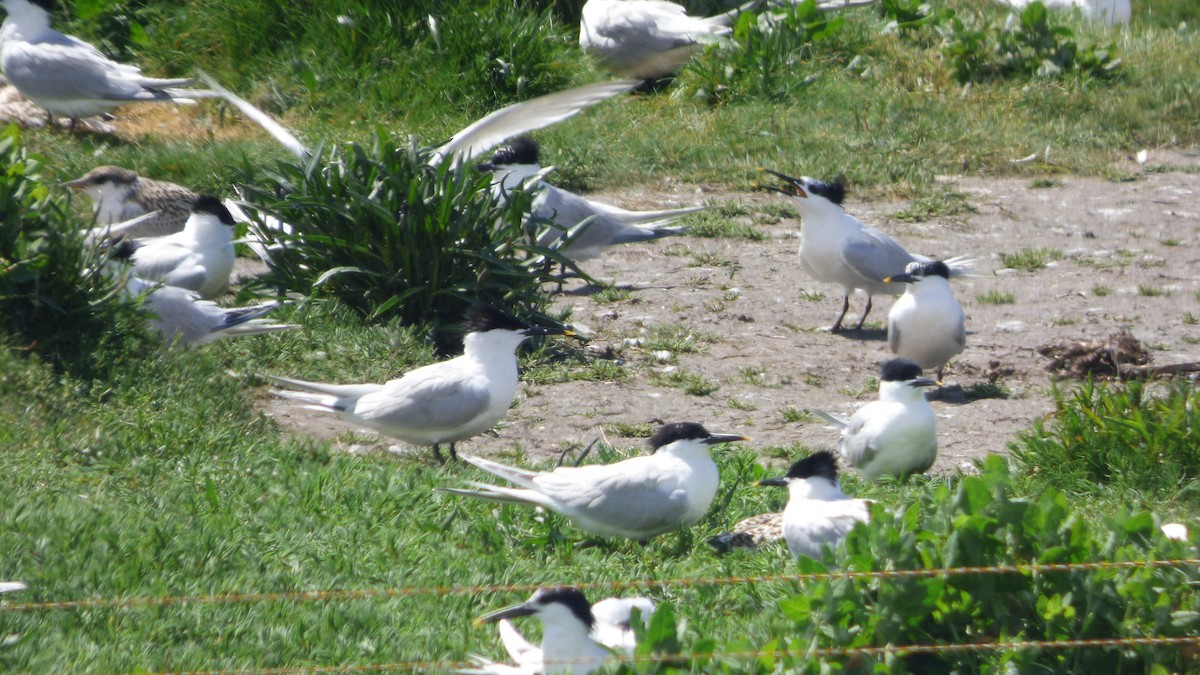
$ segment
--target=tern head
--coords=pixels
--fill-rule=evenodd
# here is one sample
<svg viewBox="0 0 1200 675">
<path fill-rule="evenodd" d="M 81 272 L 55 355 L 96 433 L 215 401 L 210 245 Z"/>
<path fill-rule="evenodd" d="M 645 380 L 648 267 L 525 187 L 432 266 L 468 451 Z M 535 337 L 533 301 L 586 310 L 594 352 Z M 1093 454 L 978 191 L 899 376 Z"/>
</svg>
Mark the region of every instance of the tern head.
<svg viewBox="0 0 1200 675">
<path fill-rule="evenodd" d="M 207 219 L 214 218 L 222 224 L 231 227 L 235 226 L 236 222 L 229 211 L 219 198 L 209 195 L 199 195 L 191 205 L 191 211 L 192 217 L 199 217 Z"/>
<path fill-rule="evenodd" d="M 937 277 L 948 280 L 950 276 L 950 268 L 943 262 L 938 260 L 913 262 L 908 264 L 904 273 L 890 276 L 882 280 L 886 283 L 904 283 L 917 284 L 922 280 Z"/>
<path fill-rule="evenodd" d="M 749 440 L 749 438 L 735 434 L 712 434 L 701 425 L 693 422 L 679 422 L 662 425 L 649 439 L 649 443 L 654 452 L 677 444 L 687 447 L 705 447 L 724 443 Z"/>
<path fill-rule="evenodd" d="M 545 624 L 560 623 L 566 621 L 576 621 L 590 631 L 596 623 L 590 604 L 582 592 L 572 587 L 539 588 L 526 602 L 490 613 L 478 618 L 476 623 L 491 623 L 506 619 L 527 616 L 536 616 Z"/>
<path fill-rule="evenodd" d="M 465 333 L 486 333 L 494 331 L 505 331 L 521 338 L 543 335 L 560 335 L 573 336 L 573 332 L 561 326 L 533 326 L 482 301 L 477 301 L 471 305 L 464 317 L 463 329 Z"/>
<path fill-rule="evenodd" d="M 807 200 L 822 200 L 838 206 L 842 206 L 846 192 L 844 180 L 839 178 L 832 182 L 827 182 L 808 177 L 801 177 L 797 178 L 768 169 L 760 169 L 784 181 L 780 186 L 763 185 L 763 189 L 780 193 L 795 198 L 799 204 Z"/>
<path fill-rule="evenodd" d="M 836 486 L 838 482 L 836 457 L 831 451 L 821 450 L 793 463 L 784 476 L 760 480 L 755 485 L 762 486 L 790 486 L 793 482 L 811 479 L 823 479 Z"/>
<path fill-rule="evenodd" d="M 540 166 L 540 149 L 538 144 L 531 136 L 520 136 L 498 149 L 493 155 L 490 162 L 480 165 L 481 170 L 490 170 L 517 165 Z"/>
<path fill-rule="evenodd" d="M 915 362 L 905 358 L 894 358 L 883 363 L 880 368 L 880 380 L 879 391 L 881 400 L 907 400 L 924 399 L 924 395 L 921 390 L 926 387 L 940 386 L 940 382 L 932 378 L 923 377 L 921 369 Z"/>
</svg>

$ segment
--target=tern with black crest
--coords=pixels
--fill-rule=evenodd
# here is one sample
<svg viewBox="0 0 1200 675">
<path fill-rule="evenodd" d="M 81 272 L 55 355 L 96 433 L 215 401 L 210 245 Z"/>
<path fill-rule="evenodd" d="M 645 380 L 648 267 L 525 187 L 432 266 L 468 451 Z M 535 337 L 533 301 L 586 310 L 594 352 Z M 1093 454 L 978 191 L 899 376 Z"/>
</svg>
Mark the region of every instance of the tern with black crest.
<svg viewBox="0 0 1200 675">
<path fill-rule="evenodd" d="M 525 649 L 520 652 L 517 668 L 478 659 L 482 668 L 459 671 L 465 673 L 516 673 L 527 674 L 540 673 L 560 675 L 587 675 L 613 659 L 613 653 L 596 642 L 592 636 L 596 621 L 591 605 L 580 590 L 569 587 L 540 588 L 526 602 L 490 613 L 477 619 L 477 623 L 492 623 L 514 618 L 532 616 L 538 618 L 544 627 L 540 650 Z"/>
<path fill-rule="evenodd" d="M 899 357 L 910 359 L 923 369 L 935 369 L 937 380 L 941 380 L 944 367 L 949 360 L 963 351 L 966 339 L 965 316 L 949 285 L 950 269 L 944 262 L 938 261 L 910 262 L 904 273 L 893 275 L 882 280 L 888 283 L 906 283 L 908 288 L 894 304 L 888 314 L 888 346 Z"/>
<path fill-rule="evenodd" d="M 532 326 L 483 303 L 475 303 L 465 317 L 464 354 L 452 359 L 418 368 L 384 384 L 337 384 L 305 381 L 267 375 L 268 381 L 291 390 L 272 390 L 277 396 L 302 401 L 311 409 L 333 413 L 386 435 L 412 444 L 432 446 L 436 460 L 444 462 L 439 446 L 449 444 L 451 458 L 457 458 L 455 444 L 489 430 L 506 415 L 517 392 L 518 380 L 516 349 L 529 337 L 540 335 L 574 335 L 566 328 Z"/>
<path fill-rule="evenodd" d="M 787 487 L 789 492 L 788 502 L 782 514 L 782 531 L 789 548 L 794 557 L 820 558 L 824 546 L 836 547 L 854 526 L 869 519 L 869 501 L 851 498 L 842 492 L 837 474 L 837 459 L 830 451 L 819 451 L 792 464 L 785 476 L 757 481 L 757 485 Z"/>
<path fill-rule="evenodd" d="M 684 422 L 660 426 L 649 442 L 654 453 L 610 464 L 557 468 L 552 471 L 540 472 L 511 467 L 481 458 L 464 456 L 464 461 L 518 486 L 511 488 L 476 482 L 469 483 L 474 489 L 438 488 L 445 492 L 499 502 L 540 506 L 563 515 L 582 530 L 606 536 L 642 540 L 696 523 L 707 512 L 717 492 L 719 477 L 717 466 L 709 454 L 713 445 L 748 440 L 741 435 L 709 433 L 700 423 Z"/>
<path fill-rule="evenodd" d="M 148 281 L 155 281 L 196 292 L 204 299 L 210 299 L 224 292 L 228 287 L 235 260 L 234 233 L 235 222 L 227 208 L 216 197 L 201 195 L 192 203 L 190 212 L 182 231 L 167 236 L 121 241 L 114 249 L 113 258 L 130 262 L 138 276 Z"/>
<path fill-rule="evenodd" d="M 782 186 L 763 186 L 768 190 L 788 195 L 801 214 L 800 266 L 815 280 L 840 284 L 844 292 L 842 311 L 830 330 L 839 331 L 849 307 L 849 297 L 856 290 L 862 290 L 867 296 L 867 305 L 855 329 L 861 329 L 872 307 L 872 299 L 875 294 L 897 295 L 905 291 L 903 286 L 885 283 L 883 279 L 907 267 L 908 263 L 929 261 L 924 257 L 911 254 L 893 239 L 876 228 L 866 225 L 843 210 L 846 187 L 842 181 L 826 182 L 807 177 L 796 178 L 765 169 L 763 170 L 785 181 Z M 969 269 L 969 261 L 952 258 L 946 261 L 953 274 L 960 274 Z"/>
<path fill-rule="evenodd" d="M 862 407 L 847 421 L 813 408 L 812 413 L 833 424 L 841 430 L 838 447 L 842 455 L 869 480 L 875 480 L 884 475 L 902 477 L 912 473 L 922 473 L 931 467 L 937 456 L 936 424 L 932 408 L 924 395 L 925 388 L 938 385 L 937 381 L 923 376 L 920 366 L 908 359 L 896 358 L 883 363 L 880 369 L 879 399 Z"/>
</svg>

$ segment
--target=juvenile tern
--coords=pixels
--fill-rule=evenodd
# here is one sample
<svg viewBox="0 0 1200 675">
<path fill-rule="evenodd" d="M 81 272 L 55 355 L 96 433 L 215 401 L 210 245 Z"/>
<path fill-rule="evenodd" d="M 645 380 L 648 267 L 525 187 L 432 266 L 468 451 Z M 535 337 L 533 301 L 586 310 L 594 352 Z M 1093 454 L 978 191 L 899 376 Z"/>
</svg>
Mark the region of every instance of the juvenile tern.
<svg viewBox="0 0 1200 675">
<path fill-rule="evenodd" d="M 136 172 L 117 166 L 105 165 L 94 168 L 78 179 L 62 183 L 63 187 L 79 191 L 91 198 L 97 225 L 111 225 L 156 211 L 157 215 L 122 233 L 130 237 L 153 237 L 173 234 L 182 230 L 198 195 L 185 187 L 169 182 L 140 177 Z"/>
<path fill-rule="evenodd" d="M 836 459 L 830 451 L 819 451 L 792 464 L 784 477 L 761 480 L 756 484 L 763 486 L 780 486 L 789 488 L 789 499 L 782 515 L 782 530 L 793 557 L 820 558 L 824 545 L 835 547 L 857 523 L 869 521 L 869 501 L 850 498 L 842 492 L 837 475 Z"/>
<path fill-rule="evenodd" d="M 169 343 L 177 339 L 185 346 L 197 347 L 225 337 L 246 336 L 300 328 L 293 324 L 276 324 L 260 318 L 275 308 L 278 303 L 269 302 L 247 307 L 221 307 L 210 301 L 202 300 L 195 292 L 176 287 L 150 283 L 131 274 L 126 280 L 125 291 L 131 294 L 144 296 L 145 305 L 154 313 L 147 322 Z"/>
<path fill-rule="evenodd" d="M 235 259 L 233 237 L 235 222 L 226 207 L 216 197 L 201 195 L 193 202 L 183 230 L 177 233 L 160 237 L 121 241 L 115 249 L 114 257 L 131 262 L 138 276 L 148 281 L 155 281 L 197 292 L 204 299 L 210 299 L 224 292 L 228 286 Z"/>
<path fill-rule="evenodd" d="M 842 182 L 825 182 L 807 177 L 795 178 L 773 171 L 763 170 L 785 181 L 783 186 L 763 186 L 768 190 L 789 196 L 801 214 L 800 266 L 817 281 L 837 283 L 844 289 L 843 307 L 831 330 L 839 331 L 849 307 L 849 296 L 857 289 L 867 293 L 867 305 L 856 328 L 860 330 L 872 307 L 872 295 L 881 293 L 895 295 L 903 292 L 903 286 L 884 284 L 883 279 L 913 262 L 925 262 L 928 258 L 911 254 L 893 239 L 876 228 L 868 226 L 844 211 L 842 205 L 846 191 Z M 954 257 L 947 261 L 953 272 L 960 274 L 968 265 Z"/>
<path fill-rule="evenodd" d="M 949 360 L 964 350 L 966 337 L 964 313 L 954 295 L 949 283 L 950 270 L 943 261 L 910 262 L 905 272 L 882 279 L 888 283 L 906 283 L 908 288 L 893 305 L 888 314 L 888 346 L 895 355 L 912 360 L 923 369 L 936 369 L 936 379 L 941 380 L 944 367 Z"/>
<path fill-rule="evenodd" d="M 581 591 L 570 587 L 540 588 L 524 603 L 490 613 L 480 618 L 476 622 L 496 622 L 516 617 L 535 616 L 543 623 L 543 636 L 539 655 L 532 648 L 522 649 L 517 668 L 511 668 L 479 659 L 484 668 L 459 672 L 472 673 L 534 673 L 584 675 L 593 671 L 613 659 L 613 654 L 594 640 L 591 635 L 596 621 L 590 604 Z"/>
<path fill-rule="evenodd" d="M 689 214 L 705 210 L 707 206 L 641 212 L 628 210 L 585 198 L 542 181 L 538 176 L 542 171 L 539 161 L 539 147 L 531 137 L 522 136 L 503 146 L 493 156 L 490 163 L 480 165 L 479 169 L 493 172 L 495 189 L 501 198 L 510 190 L 517 187 L 536 192 L 532 210 L 536 217 L 554 221 L 558 227 L 549 228 L 538 237 L 537 245 L 546 246 L 565 236 L 574 236 L 573 240 L 559 252 L 573 260 L 594 259 L 610 246 L 651 240 L 686 233 L 686 227 L 672 225 L 677 219 Z"/>
<path fill-rule="evenodd" d="M 643 597 L 608 598 L 591 605 L 594 622 L 589 637 L 595 642 L 614 651 L 632 655 L 636 647 L 636 634 L 632 628 L 633 610 L 637 609 L 644 624 L 648 626 L 656 607 L 652 601 Z M 499 619 L 497 626 L 501 641 L 514 665 L 501 664 L 479 657 L 473 657 L 480 667 L 458 672 L 491 675 L 523 673 L 542 673 L 543 656 L 541 647 L 530 643 L 512 624 L 508 619 Z"/>
<path fill-rule="evenodd" d="M 582 8 L 579 40 L 582 51 L 595 57 L 601 65 L 619 76 L 649 80 L 664 77 L 671 74 L 706 44 L 730 33 L 736 17 L 759 2 L 755 0 L 727 12 L 706 18 L 689 16 L 683 6 L 663 0 L 588 0 Z"/>
<path fill-rule="evenodd" d="M 842 455 L 868 479 L 874 481 L 884 474 L 900 477 L 913 473 L 922 473 L 931 467 L 937 457 L 937 440 L 934 413 L 924 394 L 924 388 L 938 385 L 937 381 L 922 376 L 920 367 L 909 359 L 895 358 L 883 363 L 880 369 L 879 400 L 867 404 L 857 410 L 848 422 L 821 410 L 811 409 L 813 413 L 841 429 L 838 447 Z"/>
<path fill-rule="evenodd" d="M 63 34 L 50 27 L 50 15 L 47 9 L 25 0 L 2 0 L 8 16 L 0 30 L 0 66 L 11 84 L 27 98 L 47 111 L 52 121 L 57 115 L 74 119 L 103 114 L 123 104 L 138 102 L 194 103 L 194 99 L 214 96 L 213 91 L 180 89 L 193 83 L 192 79 L 150 78 L 142 75 L 140 68 L 112 61 L 93 46 L 75 37 Z"/>
<path fill-rule="evenodd" d="M 463 456 L 463 461 L 521 487 L 509 488 L 478 482 L 469 483 L 475 490 L 437 488 L 441 491 L 499 502 L 540 506 L 563 515 L 581 529 L 602 535 L 642 540 L 695 523 L 706 513 L 716 494 L 719 481 L 718 468 L 709 453 L 710 446 L 747 439 L 740 435 L 712 434 L 698 423 L 685 422 L 662 425 L 648 441 L 654 454 L 635 457 L 611 464 L 562 467 L 544 473 L 511 467 L 478 457 Z"/>
<path fill-rule="evenodd" d="M 418 368 L 384 384 L 337 384 L 310 382 L 275 376 L 266 376 L 272 383 L 300 391 L 272 390 L 275 395 L 305 402 L 310 409 L 336 413 L 341 417 L 411 444 L 432 446 L 438 463 L 444 462 L 439 446 L 449 442 L 451 457 L 457 459 L 455 444 L 489 430 L 505 416 L 515 397 L 518 385 L 516 350 L 525 339 L 539 335 L 574 335 L 563 327 L 532 327 L 496 309 L 477 302 L 467 313 L 465 319 L 464 354 L 452 359 Z"/>
<path fill-rule="evenodd" d="M 730 531 L 719 534 L 709 539 L 709 544 L 719 552 L 726 552 L 739 548 L 753 550 L 762 545 L 783 539 L 783 529 L 782 513 L 765 513 L 747 518 L 737 523 Z"/>
</svg>

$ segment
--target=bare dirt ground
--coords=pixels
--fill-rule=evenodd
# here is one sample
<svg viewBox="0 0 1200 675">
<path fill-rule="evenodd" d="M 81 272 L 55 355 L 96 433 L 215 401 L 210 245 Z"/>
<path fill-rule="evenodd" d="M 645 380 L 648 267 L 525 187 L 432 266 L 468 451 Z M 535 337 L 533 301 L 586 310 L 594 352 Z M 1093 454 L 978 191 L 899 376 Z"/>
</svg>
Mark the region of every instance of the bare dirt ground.
<svg viewBox="0 0 1200 675">
<path fill-rule="evenodd" d="M 817 407 L 846 416 L 873 397 L 878 364 L 889 357 L 884 326 L 892 298 L 878 297 L 864 333 L 827 333 L 841 305 L 840 290 L 807 278 L 796 266 L 800 222 L 787 219 L 757 227 L 768 236 L 763 240 L 681 237 L 622 247 L 584 265 L 593 276 L 632 290 L 628 299 L 600 304 L 580 282 L 569 286 L 556 302 L 595 333 L 589 352 L 619 360 L 631 375 L 624 381 L 523 384 L 512 412 L 493 433 L 459 444 L 462 452 L 488 454 L 519 448 L 533 457 L 555 454 L 572 444 L 586 445 L 608 425 L 695 420 L 715 431 L 744 433 L 761 449 L 800 443 L 813 448 L 833 448 L 837 433 L 821 422 L 789 416 L 788 411 Z M 952 283 L 967 316 L 968 348 L 949 366 L 943 381 L 969 388 L 999 369 L 1006 397 L 966 401 L 960 396 L 934 402 L 941 448 L 933 472 L 953 471 L 988 453 L 1003 453 L 1015 434 L 1052 410 L 1052 377 L 1036 348 L 1048 342 L 1106 337 L 1126 328 L 1151 351 L 1155 365 L 1200 360 L 1200 174 L 1195 154 L 1152 152 L 1144 172 L 1133 161 L 1121 168 L 1137 178 L 1122 183 L 1096 178 L 1059 177 L 1051 187 L 1033 187 L 1029 179 L 947 178 L 975 212 L 913 224 L 889 217 L 908 204 L 847 202 L 847 211 L 893 235 L 911 251 L 934 257 L 961 255 L 976 258 L 976 276 Z M 592 196 L 635 209 L 735 199 L 751 205 L 786 199 L 778 194 L 710 192 L 698 186 L 671 185 Z M 264 401 L 265 412 L 296 432 L 331 439 L 354 449 L 375 449 L 395 444 L 333 418 L 300 411 L 281 401 Z M 684 326 L 695 336 L 698 352 L 657 355 L 636 340 L 661 326 Z M 1001 255 L 1039 247 L 1060 251 L 1064 257 L 1037 271 L 1002 270 Z M 699 397 L 661 381 L 672 369 L 695 374 L 719 388 Z M 641 442 L 608 432 L 608 438 L 619 448 L 636 448 Z M 980 296 L 1008 293 L 1015 300 L 1007 305 L 980 301 Z M 856 320 L 866 301 L 853 297 L 848 319 Z"/>
</svg>

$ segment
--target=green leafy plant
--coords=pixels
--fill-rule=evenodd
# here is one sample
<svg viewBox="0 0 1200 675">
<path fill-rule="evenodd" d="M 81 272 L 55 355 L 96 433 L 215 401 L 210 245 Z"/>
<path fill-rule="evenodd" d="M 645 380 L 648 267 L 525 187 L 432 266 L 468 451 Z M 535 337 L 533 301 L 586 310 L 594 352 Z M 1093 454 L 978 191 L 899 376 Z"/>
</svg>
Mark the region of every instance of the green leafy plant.
<svg viewBox="0 0 1200 675">
<path fill-rule="evenodd" d="M 104 254 L 96 244 L 87 244 L 81 231 L 87 224 L 77 222 L 64 203 L 52 197 L 49 188 L 41 181 L 42 159 L 24 152 L 16 126 L 0 131 L 0 164 L 6 168 L 0 175 L 0 340 L 10 348 L 37 354 L 61 370 L 70 370 L 84 376 L 119 363 L 121 341 L 127 336 L 142 336 L 142 312 L 134 301 L 121 292 L 121 278 L 103 271 Z M 114 346 L 106 359 L 95 351 Z"/>
<path fill-rule="evenodd" d="M 325 298 L 333 297 L 375 321 L 397 318 L 409 325 L 438 326 L 457 323 L 468 305 L 476 299 L 515 309 L 528 315 L 542 316 L 549 301 L 541 286 L 556 279 L 550 273 L 550 262 L 576 269 L 573 263 L 556 252 L 562 240 L 548 248 L 533 245 L 538 222 L 527 221 L 531 195 L 521 190 L 510 191 L 504 201 L 493 196 L 488 175 L 428 165 L 430 150 L 411 143 L 399 146 L 385 132 L 378 132 L 369 147 L 352 142 L 317 153 L 306 163 L 281 163 L 258 183 L 248 174 L 243 180 L 244 197 L 260 211 L 291 225 L 291 232 L 264 228 L 269 244 L 276 249 L 263 283 L 270 287 Z"/>
</svg>

